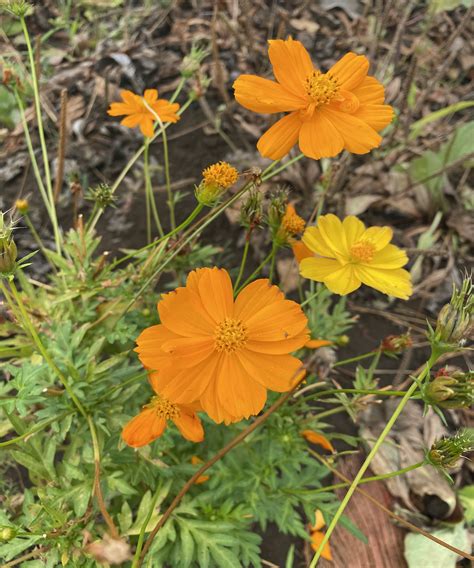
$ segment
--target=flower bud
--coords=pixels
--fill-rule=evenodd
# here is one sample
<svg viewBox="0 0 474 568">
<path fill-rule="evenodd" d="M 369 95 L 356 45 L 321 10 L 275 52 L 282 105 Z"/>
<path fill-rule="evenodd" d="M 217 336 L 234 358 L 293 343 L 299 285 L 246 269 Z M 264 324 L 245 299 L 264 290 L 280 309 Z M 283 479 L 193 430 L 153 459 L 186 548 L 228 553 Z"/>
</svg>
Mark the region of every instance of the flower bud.
<svg viewBox="0 0 474 568">
<path fill-rule="evenodd" d="M 292 238 L 304 232 L 305 226 L 306 224 L 303 218 L 298 215 L 293 205 L 287 204 L 277 235 L 278 240 L 283 244 L 290 242 Z"/>
<path fill-rule="evenodd" d="M 384 338 L 381 344 L 381 350 L 385 353 L 401 354 L 405 349 L 409 348 L 414 344 L 408 331 L 406 334 L 396 335 L 390 335 Z"/>
<path fill-rule="evenodd" d="M 276 236 L 281 226 L 282 220 L 285 214 L 286 210 L 288 196 L 286 191 L 280 189 L 273 194 L 270 199 L 270 203 L 268 209 L 268 223 L 271 229 L 272 235 Z"/>
<path fill-rule="evenodd" d="M 462 343 L 471 333 L 474 323 L 474 287 L 470 276 L 464 279 L 461 289 L 454 287 L 453 293 L 450 302 L 443 307 L 439 314 L 435 331 L 431 335 L 430 339 L 435 346 L 445 352 L 453 349 L 459 347 Z"/>
<path fill-rule="evenodd" d="M 203 60 L 209 53 L 206 48 L 193 45 L 189 54 L 185 56 L 181 64 L 180 69 L 181 75 L 186 78 L 190 78 L 198 72 L 201 64 Z"/>
<path fill-rule="evenodd" d="M 112 189 L 107 183 L 102 183 L 97 186 L 93 188 L 89 188 L 89 191 L 86 199 L 90 201 L 94 201 L 101 209 L 105 209 L 108 206 L 114 206 L 116 199 L 112 191 Z M 75 183 L 74 180 L 71 184 L 71 193 L 77 193 L 81 190 L 79 185 L 79 191 L 74 186 Z"/>
<path fill-rule="evenodd" d="M 23 18 L 29 15 L 33 12 L 33 6 L 28 2 L 24 0 L 8 0 L 2 6 L 5 10 L 11 14 L 20 18 Z"/>
<path fill-rule="evenodd" d="M 13 228 L 12 224 L 6 224 L 4 219 L 5 215 L 4 213 L 0 212 L 0 274 L 9 275 L 13 273 L 16 266 L 17 248 L 13 239 Z"/>
<path fill-rule="evenodd" d="M 4 527 L 0 529 L 0 541 L 4 541 L 7 542 L 11 540 L 16 537 L 17 531 L 12 527 Z"/>
<path fill-rule="evenodd" d="M 15 203 L 15 208 L 18 212 L 22 214 L 26 214 L 28 212 L 29 208 L 29 204 L 28 199 L 17 199 Z"/>
<path fill-rule="evenodd" d="M 242 206 L 240 212 L 240 224 L 248 230 L 252 229 L 261 225 L 263 220 L 262 193 L 258 191 L 252 191 L 247 198 L 246 202 Z"/>
<path fill-rule="evenodd" d="M 427 460 L 433 466 L 443 470 L 452 468 L 456 466 L 459 459 L 466 453 L 474 450 L 474 435 L 472 430 L 464 429 L 452 437 L 447 438 L 443 438 L 435 442 L 425 456 Z"/>
<path fill-rule="evenodd" d="M 468 408 L 474 403 L 474 372 L 463 372 L 457 371 L 450 373 L 446 369 L 442 369 L 427 386 L 424 392 L 424 400 L 429 404 L 443 408 Z"/>
</svg>

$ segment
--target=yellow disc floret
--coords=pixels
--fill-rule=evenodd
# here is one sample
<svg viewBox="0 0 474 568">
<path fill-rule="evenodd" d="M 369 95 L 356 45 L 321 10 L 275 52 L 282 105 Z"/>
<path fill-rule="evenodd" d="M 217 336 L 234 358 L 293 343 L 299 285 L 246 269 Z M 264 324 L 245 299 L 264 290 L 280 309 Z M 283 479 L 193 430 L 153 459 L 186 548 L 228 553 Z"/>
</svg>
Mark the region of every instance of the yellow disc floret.
<svg viewBox="0 0 474 568">
<path fill-rule="evenodd" d="M 367 239 L 360 240 L 350 247 L 350 255 L 353 261 L 357 262 L 370 263 L 373 259 L 376 249 L 375 245 L 371 241 Z"/>
<path fill-rule="evenodd" d="M 304 85 L 306 93 L 313 103 L 317 106 L 329 103 L 338 95 L 339 85 L 336 79 L 329 73 L 324 74 L 319 71 L 315 70 L 307 76 L 304 82 Z"/>
<path fill-rule="evenodd" d="M 180 411 L 177 405 L 171 402 L 167 399 L 163 397 L 158 395 L 153 397 L 150 402 L 144 408 L 151 408 L 155 411 L 157 416 L 164 419 L 169 420 L 174 420 L 180 416 Z"/>
<path fill-rule="evenodd" d="M 238 171 L 232 166 L 226 162 L 220 160 L 220 162 L 210 165 L 201 172 L 206 185 L 215 185 L 221 188 L 226 189 L 235 184 L 239 176 Z"/>
<path fill-rule="evenodd" d="M 233 318 L 226 318 L 219 323 L 216 329 L 214 337 L 215 337 L 215 346 L 217 351 L 224 351 L 228 353 L 232 353 L 238 349 L 243 347 L 247 340 L 247 328 L 241 321 Z"/>
</svg>

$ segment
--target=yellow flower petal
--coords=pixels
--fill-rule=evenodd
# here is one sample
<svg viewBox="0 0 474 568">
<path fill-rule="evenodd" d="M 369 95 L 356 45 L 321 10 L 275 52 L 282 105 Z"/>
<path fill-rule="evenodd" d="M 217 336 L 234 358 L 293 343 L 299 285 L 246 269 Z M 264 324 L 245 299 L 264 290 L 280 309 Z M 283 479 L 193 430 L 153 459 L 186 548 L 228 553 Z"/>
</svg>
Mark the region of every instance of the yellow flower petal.
<svg viewBox="0 0 474 568">
<path fill-rule="evenodd" d="M 382 227 L 375 226 L 367 229 L 364 233 L 361 238 L 363 240 L 368 240 L 372 242 L 375 247 L 376 251 L 380 251 L 388 245 L 391 240 L 393 236 L 393 230 L 389 227 L 386 226 Z"/>
<path fill-rule="evenodd" d="M 351 264 L 347 264 L 338 270 L 334 272 L 325 278 L 324 283 L 327 287 L 330 290 L 334 293 L 341 295 L 346 295 L 354 291 L 360 287 L 361 283 L 361 279 L 355 269 L 355 265 Z"/>
<path fill-rule="evenodd" d="M 318 227 L 308 227 L 305 232 L 302 238 L 303 244 L 312 252 L 324 257 L 330 258 L 334 258 L 334 253 L 332 249 L 328 247 L 324 239 L 322 238 L 321 233 Z"/>
<path fill-rule="evenodd" d="M 332 250 L 335 257 L 343 263 L 347 262 L 349 253 L 346 237 L 341 221 L 334 214 L 328 214 L 319 217 L 318 222 L 318 226 L 320 233 L 328 248 Z"/>
<path fill-rule="evenodd" d="M 354 216 L 347 216 L 343 222 L 343 226 L 346 237 L 347 244 L 349 248 L 362 237 L 363 234 L 366 229 L 364 223 Z"/>
<path fill-rule="evenodd" d="M 388 295 L 407 300 L 412 293 L 410 273 L 401 268 L 392 270 L 379 269 L 364 265 L 357 265 L 356 268 L 357 277 L 365 284 L 370 286 Z"/>
<path fill-rule="evenodd" d="M 407 253 L 394 245 L 389 244 L 381 250 L 375 253 L 370 265 L 372 268 L 389 269 L 395 269 L 403 267 L 408 261 Z"/>
<path fill-rule="evenodd" d="M 303 259 L 300 264 L 300 274 L 304 277 L 319 282 L 324 282 L 327 277 L 341 268 L 341 264 L 337 260 L 324 258 L 312 257 Z"/>
</svg>

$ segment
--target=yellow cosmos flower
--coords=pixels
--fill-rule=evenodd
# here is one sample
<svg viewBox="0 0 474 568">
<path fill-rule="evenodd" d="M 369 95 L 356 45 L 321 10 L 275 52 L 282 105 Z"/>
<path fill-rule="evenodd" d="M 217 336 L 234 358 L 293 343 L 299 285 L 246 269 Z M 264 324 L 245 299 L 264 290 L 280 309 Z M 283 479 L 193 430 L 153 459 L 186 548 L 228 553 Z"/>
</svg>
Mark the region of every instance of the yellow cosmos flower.
<svg viewBox="0 0 474 568">
<path fill-rule="evenodd" d="M 323 283 L 334 293 L 345 295 L 359 288 L 363 283 L 385 294 L 406 300 L 412 293 L 410 274 L 402 268 L 408 261 L 406 253 L 390 243 L 394 232 L 388 227 L 373 227 L 367 228 L 356 216 L 348 216 L 341 222 L 333 213 L 319 217 L 317 227 L 310 227 L 306 229 L 302 240 L 304 244 L 315 256 L 303 259 L 300 263 L 300 272 L 302 276 Z"/>
<path fill-rule="evenodd" d="M 180 117 L 176 114 L 180 106 L 178 103 L 171 103 L 164 99 L 158 99 L 158 91 L 155 89 L 146 89 L 143 97 L 126 90 L 119 91 L 123 101 L 111 103 L 108 113 L 111 116 L 127 116 L 121 121 L 121 125 L 131 128 L 139 126 L 143 135 L 152 138 L 154 131 L 153 126 L 156 118 L 146 105 L 152 109 L 159 117 L 163 123 L 169 122 L 174 123 L 178 121 Z"/>
<path fill-rule="evenodd" d="M 276 160 L 286 155 L 297 142 L 301 151 L 308 157 L 316 159 L 336 156 L 344 149 L 355 154 L 364 154 L 380 145 L 382 138 L 378 133 L 392 121 L 393 109 L 384 103 L 384 88 L 375 78 L 368 75 L 369 62 L 366 57 L 350 52 L 342 57 L 327 73 L 323 73 L 314 67 L 309 54 L 300 42 L 290 38 L 286 40 L 270 40 L 268 52 L 276 82 L 253 75 L 242 75 L 234 82 L 235 98 L 245 108 L 258 113 L 274 113 L 289 112 L 286 116 L 275 123 L 258 141 L 257 148 L 263 156 Z"/>
<path fill-rule="evenodd" d="M 165 295 L 157 306 L 161 323 L 144 330 L 138 338 L 136 350 L 143 365 L 151 371 L 150 380 L 155 391 L 177 404 L 187 404 L 197 401 L 215 422 L 235 422 L 259 413 L 265 405 L 268 390 L 287 392 L 302 375 L 302 362 L 290 354 L 305 345 L 309 338 L 307 319 L 299 305 L 292 301 L 286 300 L 282 292 L 267 279 L 259 279 L 245 287 L 234 300 L 232 283 L 226 270 L 215 268 L 203 268 L 190 273 L 185 286 Z"/>
</svg>

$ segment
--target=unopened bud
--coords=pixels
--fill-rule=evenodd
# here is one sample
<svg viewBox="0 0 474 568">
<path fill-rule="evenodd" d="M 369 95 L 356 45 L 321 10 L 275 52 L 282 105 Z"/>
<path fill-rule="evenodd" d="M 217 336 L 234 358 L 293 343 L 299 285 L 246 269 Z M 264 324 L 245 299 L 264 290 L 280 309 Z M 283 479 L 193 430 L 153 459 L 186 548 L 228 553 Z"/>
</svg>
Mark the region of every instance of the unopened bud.
<svg viewBox="0 0 474 568">
<path fill-rule="evenodd" d="M 263 220 L 262 193 L 258 191 L 253 191 L 247 198 L 246 202 L 242 205 L 240 213 L 240 221 L 242 226 L 248 229 L 254 228 L 260 226 Z"/>
<path fill-rule="evenodd" d="M 11 14 L 20 18 L 23 18 L 29 15 L 33 12 L 33 6 L 28 2 L 24 0 L 7 0 L 7 2 L 2 4 L 0 7 L 2 7 Z"/>
<path fill-rule="evenodd" d="M 5 214 L 0 211 L 0 275 L 11 275 L 14 271 L 16 266 L 17 252 L 17 248 L 13 239 L 13 227 L 12 223 L 7 224 L 5 221 Z"/>
<path fill-rule="evenodd" d="M 185 56 L 182 62 L 180 67 L 180 71 L 183 77 L 189 78 L 196 74 L 199 70 L 201 64 L 203 60 L 208 54 L 208 50 L 204 47 L 200 47 L 196 45 L 193 45 L 189 54 Z"/>
<path fill-rule="evenodd" d="M 90 201 L 94 201 L 101 209 L 105 209 L 108 206 L 113 206 L 116 199 L 112 191 L 112 189 L 107 183 L 102 183 L 97 186 L 89 189 L 86 199 Z"/>
<path fill-rule="evenodd" d="M 398 335 L 390 335 L 384 338 L 381 344 L 381 350 L 386 353 L 400 354 L 405 350 L 413 346 L 413 342 L 409 333 Z"/>
<path fill-rule="evenodd" d="M 288 196 L 286 191 L 279 189 L 276 193 L 272 195 L 270 199 L 270 203 L 268 209 L 268 223 L 273 235 L 276 236 L 281 226 L 282 220 L 285 214 L 287 203 Z"/>
<path fill-rule="evenodd" d="M 15 203 L 15 208 L 18 212 L 22 214 L 26 214 L 28 212 L 29 208 L 29 203 L 27 199 L 17 199 Z"/>
<path fill-rule="evenodd" d="M 459 371 L 450 372 L 443 368 L 426 387 L 424 393 L 424 400 L 429 404 L 443 408 L 468 408 L 474 403 L 474 372 L 471 371 L 466 373 Z"/>
<path fill-rule="evenodd" d="M 0 541 L 4 541 L 7 542 L 11 540 L 16 537 L 17 531 L 12 527 L 5 527 L 0 529 Z"/>
<path fill-rule="evenodd" d="M 278 240 L 283 244 L 290 242 L 292 238 L 304 232 L 305 226 L 306 224 L 303 218 L 298 215 L 293 205 L 287 204 L 277 235 Z"/>
<path fill-rule="evenodd" d="M 465 429 L 450 437 L 443 438 L 435 442 L 427 453 L 426 458 L 431 465 L 443 470 L 452 468 L 456 466 L 460 458 L 466 453 L 474 450 L 474 435 L 472 430 Z"/>
</svg>

